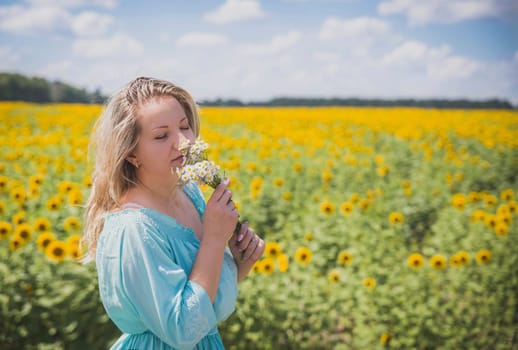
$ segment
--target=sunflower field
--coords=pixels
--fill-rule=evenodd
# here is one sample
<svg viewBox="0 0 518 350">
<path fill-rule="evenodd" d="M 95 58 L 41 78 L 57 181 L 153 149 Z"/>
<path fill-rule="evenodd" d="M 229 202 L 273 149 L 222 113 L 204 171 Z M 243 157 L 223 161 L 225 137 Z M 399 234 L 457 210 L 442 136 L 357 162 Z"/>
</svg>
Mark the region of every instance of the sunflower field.
<svg viewBox="0 0 518 350">
<path fill-rule="evenodd" d="M 202 138 L 210 144 L 209 155 L 229 178 L 239 212 L 266 241 L 265 253 L 246 280 L 242 282 L 235 313 L 219 327 L 227 349 L 518 349 L 518 229 L 517 220 L 518 111 L 444 110 L 400 108 L 201 108 Z M 0 349 L 106 349 L 121 334 L 105 314 L 98 295 L 95 265 L 77 262 L 82 253 L 78 242 L 82 232 L 83 209 L 91 184 L 87 150 L 89 133 L 103 106 L 89 105 L 43 105 L 20 103 L 0 103 Z M 212 189 L 201 187 L 208 199 Z"/>
</svg>

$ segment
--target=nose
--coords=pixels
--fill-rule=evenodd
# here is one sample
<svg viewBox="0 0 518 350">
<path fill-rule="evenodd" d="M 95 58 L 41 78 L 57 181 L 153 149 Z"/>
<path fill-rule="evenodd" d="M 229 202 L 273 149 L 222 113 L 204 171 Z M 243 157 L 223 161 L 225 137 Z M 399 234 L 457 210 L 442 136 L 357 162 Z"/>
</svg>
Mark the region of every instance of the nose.
<svg viewBox="0 0 518 350">
<path fill-rule="evenodd" d="M 182 132 L 179 132 L 178 135 L 178 144 L 176 145 L 176 149 L 179 150 L 181 150 L 187 146 L 190 145 L 190 140 L 184 136 Z"/>
</svg>

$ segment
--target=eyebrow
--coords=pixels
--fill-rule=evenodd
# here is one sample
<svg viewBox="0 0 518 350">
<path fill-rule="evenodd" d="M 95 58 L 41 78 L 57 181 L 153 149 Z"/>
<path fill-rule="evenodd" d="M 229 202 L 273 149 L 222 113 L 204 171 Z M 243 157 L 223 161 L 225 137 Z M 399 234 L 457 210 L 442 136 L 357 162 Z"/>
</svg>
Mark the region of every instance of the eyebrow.
<svg viewBox="0 0 518 350">
<path fill-rule="evenodd" d="M 161 125 L 163 126 L 158 126 L 153 128 L 152 130 L 166 128 L 167 130 L 168 126 L 166 125 Z M 180 123 L 189 118 L 185 117 L 181 119 L 180 122 Z"/>
</svg>

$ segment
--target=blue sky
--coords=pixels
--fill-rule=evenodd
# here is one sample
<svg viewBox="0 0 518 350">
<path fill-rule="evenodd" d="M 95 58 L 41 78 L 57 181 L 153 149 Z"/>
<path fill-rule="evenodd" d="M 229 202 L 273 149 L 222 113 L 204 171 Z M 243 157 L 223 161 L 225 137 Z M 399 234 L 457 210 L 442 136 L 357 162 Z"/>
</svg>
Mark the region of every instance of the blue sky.
<svg viewBox="0 0 518 350">
<path fill-rule="evenodd" d="M 100 88 L 105 94 L 110 94 L 136 76 L 143 75 L 168 79 L 188 89 L 198 100 L 218 98 L 238 98 L 246 101 L 267 99 L 278 96 L 319 97 L 412 98 L 505 98 L 518 105 L 518 1 L 508 0 L 202 0 L 187 1 L 169 0 L 134 1 L 128 0 L 36 0 L 14 1 L 0 0 L 0 70 L 58 79 L 88 89 Z"/>
</svg>

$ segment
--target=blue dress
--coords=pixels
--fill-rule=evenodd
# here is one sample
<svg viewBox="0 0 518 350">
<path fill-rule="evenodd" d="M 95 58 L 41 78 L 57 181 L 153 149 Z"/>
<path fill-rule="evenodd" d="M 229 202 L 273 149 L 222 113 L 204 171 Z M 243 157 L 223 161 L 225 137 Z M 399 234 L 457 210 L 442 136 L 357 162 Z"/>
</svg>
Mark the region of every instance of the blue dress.
<svg viewBox="0 0 518 350">
<path fill-rule="evenodd" d="M 96 262 L 98 273 L 100 295 L 106 312 L 119 329 L 124 333 L 111 348 L 128 350 L 213 349 L 225 349 L 217 328 L 217 323 L 229 317 L 234 310 L 237 293 L 237 269 L 230 250 L 226 248 L 217 294 L 214 305 L 204 289 L 197 283 L 188 279 L 199 248 L 200 242 L 192 230 L 180 224 L 173 218 L 149 208 L 127 209 L 106 215 L 104 226 L 97 245 Z M 184 191 L 194 204 L 202 219 L 205 208 L 205 201 L 197 186 L 191 183 L 184 187 Z"/>
</svg>

